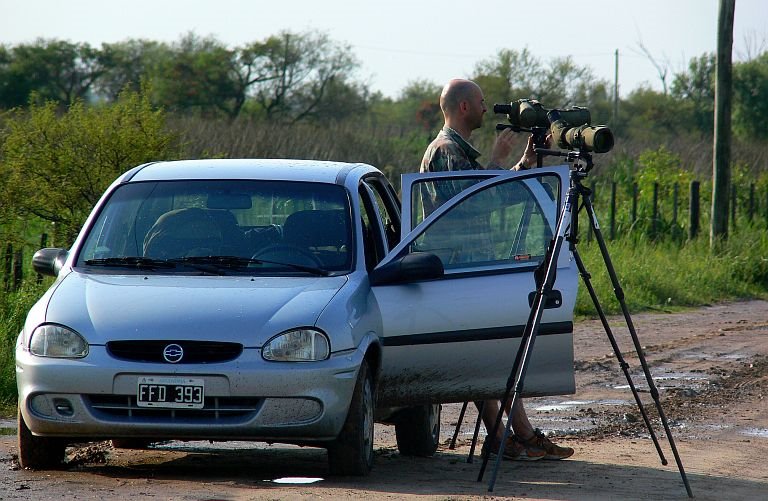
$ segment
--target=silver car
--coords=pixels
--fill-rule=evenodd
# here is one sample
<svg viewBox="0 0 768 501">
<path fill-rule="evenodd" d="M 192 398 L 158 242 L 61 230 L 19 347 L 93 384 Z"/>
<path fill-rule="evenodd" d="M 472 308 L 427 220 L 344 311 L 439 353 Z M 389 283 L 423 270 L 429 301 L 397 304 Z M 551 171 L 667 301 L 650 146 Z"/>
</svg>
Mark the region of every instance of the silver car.
<svg viewBox="0 0 768 501">
<path fill-rule="evenodd" d="M 497 397 L 503 393 L 529 311 L 535 273 L 553 233 L 568 183 L 567 166 L 522 172 L 478 171 L 402 176 L 403 205 L 382 172 L 368 165 L 296 160 L 196 160 L 144 164 L 125 173 L 107 189 L 70 249 L 41 249 L 32 260 L 36 271 L 57 277 L 54 283 L 29 312 L 16 346 L 19 458 L 23 467 L 42 469 L 62 464 L 67 443 L 111 439 L 116 446 L 173 439 L 246 440 L 302 444 L 327 448 L 331 473 L 365 475 L 373 464 L 373 422 L 394 423 L 400 452 L 409 455 L 431 455 L 438 445 L 440 404 Z M 524 388 L 528 395 L 568 394 L 574 391 L 572 329 L 578 277 L 570 254 L 562 251 L 557 272 L 557 298 L 546 309 Z"/>
</svg>

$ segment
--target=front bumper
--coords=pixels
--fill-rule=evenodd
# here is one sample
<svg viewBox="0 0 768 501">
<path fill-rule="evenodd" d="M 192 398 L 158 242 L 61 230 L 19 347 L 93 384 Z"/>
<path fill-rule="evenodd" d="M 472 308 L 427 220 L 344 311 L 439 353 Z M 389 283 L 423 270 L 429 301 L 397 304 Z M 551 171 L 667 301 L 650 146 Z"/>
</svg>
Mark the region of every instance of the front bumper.
<svg viewBox="0 0 768 501">
<path fill-rule="evenodd" d="M 250 440 L 288 442 L 322 442 L 337 438 L 346 418 L 354 389 L 358 369 L 365 353 L 357 350 L 336 354 L 322 362 L 268 362 L 263 360 L 258 349 L 246 349 L 236 361 L 218 364 L 155 364 L 118 361 L 108 355 L 103 346 L 92 346 L 88 356 L 80 361 L 36 357 L 21 348 L 16 355 L 16 370 L 20 408 L 26 423 L 34 435 L 88 439 L 135 438 L 171 439 Z M 165 409 L 138 407 L 136 400 L 139 377 L 145 375 L 183 377 L 202 379 L 205 385 L 205 402 L 203 409 Z"/>
</svg>

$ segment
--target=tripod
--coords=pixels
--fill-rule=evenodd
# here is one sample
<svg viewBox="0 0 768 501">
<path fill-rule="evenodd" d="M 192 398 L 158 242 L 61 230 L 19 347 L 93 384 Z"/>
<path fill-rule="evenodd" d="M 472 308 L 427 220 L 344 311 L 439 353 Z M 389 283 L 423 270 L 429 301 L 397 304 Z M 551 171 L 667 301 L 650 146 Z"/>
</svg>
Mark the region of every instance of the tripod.
<svg viewBox="0 0 768 501">
<path fill-rule="evenodd" d="M 624 293 L 620 285 L 608 252 L 591 200 L 591 191 L 582 184 L 593 164 L 591 155 L 584 151 L 561 151 L 536 148 L 539 164 L 543 155 L 565 156 L 567 162 L 573 163 L 569 178 L 569 187 L 564 208 L 544 259 L 536 274 L 537 285 L 529 316 L 491 435 L 496 436 L 508 403 L 511 410 L 522 393 L 526 373 L 547 300 L 553 290 L 558 259 L 564 242 L 568 242 L 576 264 L 621 368 L 625 376 L 661 461 L 662 465 L 668 464 L 629 372 L 629 366 L 624 359 L 591 282 L 591 276 L 585 266 L 577 249 L 578 237 L 578 218 L 580 210 L 585 209 L 613 287 L 615 295 L 619 303 L 648 385 L 650 394 L 654 402 L 689 498 L 693 495 L 664 412 L 659 399 L 659 393 L 654 383 L 624 298 Z M 512 420 L 508 419 L 506 424 L 488 489 L 491 493 L 494 487 Z M 485 452 L 477 481 L 482 481 L 489 457 Z"/>
</svg>

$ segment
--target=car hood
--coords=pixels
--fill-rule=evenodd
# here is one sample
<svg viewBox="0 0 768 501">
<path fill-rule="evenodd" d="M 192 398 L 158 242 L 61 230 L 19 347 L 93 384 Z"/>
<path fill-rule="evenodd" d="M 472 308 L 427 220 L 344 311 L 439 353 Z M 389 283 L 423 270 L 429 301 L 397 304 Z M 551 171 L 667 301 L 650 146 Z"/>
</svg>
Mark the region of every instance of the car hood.
<svg viewBox="0 0 768 501">
<path fill-rule="evenodd" d="M 243 343 L 245 347 L 259 347 L 274 335 L 287 329 L 314 325 L 320 313 L 347 280 L 346 276 L 332 277 L 242 277 L 83 274 L 75 271 L 62 280 L 49 299 L 45 321 L 65 325 L 81 333 L 90 344 L 101 344 L 111 340 L 149 339 L 160 340 L 186 339 L 191 340 L 217 340 Z"/>
</svg>

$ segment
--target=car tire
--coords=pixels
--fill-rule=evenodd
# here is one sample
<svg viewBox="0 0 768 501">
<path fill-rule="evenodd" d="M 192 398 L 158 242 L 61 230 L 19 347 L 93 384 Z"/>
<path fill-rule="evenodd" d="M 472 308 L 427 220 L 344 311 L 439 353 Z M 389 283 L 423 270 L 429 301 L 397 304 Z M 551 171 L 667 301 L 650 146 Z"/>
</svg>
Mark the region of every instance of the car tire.
<svg viewBox="0 0 768 501">
<path fill-rule="evenodd" d="M 373 447 L 375 396 L 373 380 L 367 362 L 363 361 L 358 372 L 358 376 L 348 414 L 339 436 L 328 448 L 328 459 L 331 474 L 341 476 L 366 476 L 370 471 L 373 464 Z"/>
<path fill-rule="evenodd" d="M 439 444 L 441 404 L 429 404 L 402 409 L 398 414 L 395 424 L 396 439 L 398 448 L 401 455 L 407 456 L 428 457 L 433 456 Z"/>
<path fill-rule="evenodd" d="M 18 458 L 21 467 L 35 470 L 54 469 L 61 467 L 65 457 L 66 441 L 60 438 L 40 437 L 34 436 L 26 424 L 21 413 L 20 409 L 17 409 L 17 418 Z"/>
</svg>

